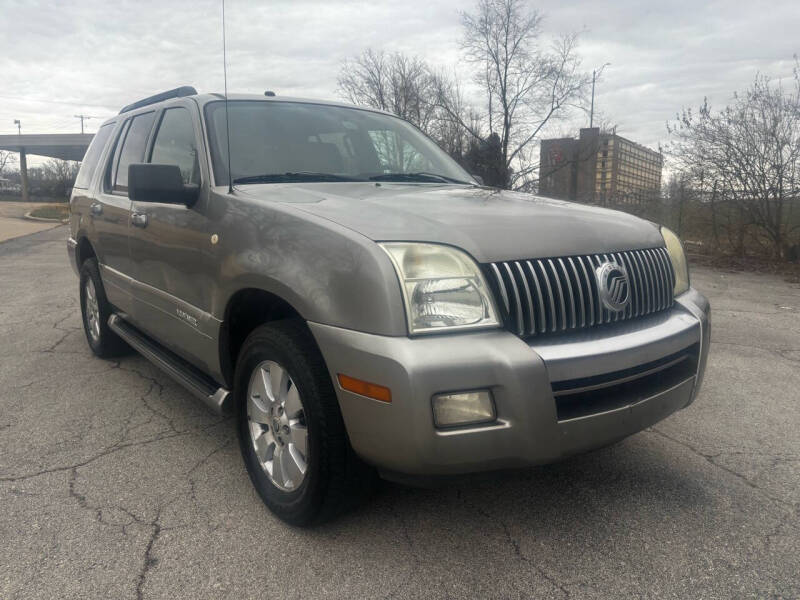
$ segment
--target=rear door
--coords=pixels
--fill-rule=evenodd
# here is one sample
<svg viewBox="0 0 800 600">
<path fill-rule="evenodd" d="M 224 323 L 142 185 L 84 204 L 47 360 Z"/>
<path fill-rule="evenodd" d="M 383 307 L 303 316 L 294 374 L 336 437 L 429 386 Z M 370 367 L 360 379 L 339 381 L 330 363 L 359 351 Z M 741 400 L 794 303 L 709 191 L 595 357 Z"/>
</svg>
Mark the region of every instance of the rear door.
<svg viewBox="0 0 800 600">
<path fill-rule="evenodd" d="M 130 231 L 130 252 L 135 281 L 133 285 L 134 305 L 133 320 L 138 327 L 191 362 L 206 370 L 214 369 L 218 349 L 216 339 L 219 322 L 210 315 L 210 300 L 214 282 L 212 276 L 212 249 L 207 214 L 207 167 L 203 150 L 197 107 L 190 101 L 183 101 L 160 111 L 156 119 L 156 128 L 144 162 L 179 165 L 185 183 L 199 185 L 202 193 L 192 207 L 181 204 L 134 202 L 131 207 L 134 218 Z"/>
<path fill-rule="evenodd" d="M 101 207 L 96 197 L 97 193 L 95 182 L 95 173 L 104 171 L 102 167 L 105 163 L 105 152 L 111 138 L 111 134 L 115 131 L 117 123 L 113 121 L 101 126 L 93 138 L 81 162 L 81 166 L 73 187 L 70 200 L 70 229 L 72 237 L 77 239 L 78 233 L 83 231 L 92 243 L 97 246 L 97 232 L 95 228 L 96 214 Z M 102 250 L 96 247 L 96 251 Z M 79 269 L 80 265 L 75 264 Z"/>
<path fill-rule="evenodd" d="M 129 313 L 132 308 L 130 281 L 132 276 L 132 268 L 129 255 L 128 236 L 131 203 L 127 195 L 128 164 L 142 161 L 154 120 L 155 112 L 151 111 L 130 117 L 124 121 L 118 132 L 113 150 L 109 155 L 96 200 L 89 209 L 98 241 L 98 256 L 101 274 L 108 299 L 116 307 L 124 313 Z"/>
</svg>

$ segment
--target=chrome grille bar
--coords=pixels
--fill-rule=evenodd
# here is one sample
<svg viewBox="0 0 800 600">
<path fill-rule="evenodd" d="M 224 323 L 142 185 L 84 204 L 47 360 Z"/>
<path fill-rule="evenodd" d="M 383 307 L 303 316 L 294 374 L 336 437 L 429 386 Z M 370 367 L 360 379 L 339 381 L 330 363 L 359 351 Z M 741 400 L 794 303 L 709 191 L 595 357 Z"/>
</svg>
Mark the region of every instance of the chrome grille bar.
<svg viewBox="0 0 800 600">
<path fill-rule="evenodd" d="M 670 308 L 673 304 L 674 274 L 666 249 L 662 247 L 602 254 L 505 261 L 488 264 L 486 271 L 500 301 L 508 329 L 522 338 L 560 331 L 577 330 L 617 321 L 635 318 Z M 624 267 L 628 274 L 629 302 L 622 311 L 611 311 L 602 304 L 595 269 L 606 261 L 613 261 Z"/>
</svg>

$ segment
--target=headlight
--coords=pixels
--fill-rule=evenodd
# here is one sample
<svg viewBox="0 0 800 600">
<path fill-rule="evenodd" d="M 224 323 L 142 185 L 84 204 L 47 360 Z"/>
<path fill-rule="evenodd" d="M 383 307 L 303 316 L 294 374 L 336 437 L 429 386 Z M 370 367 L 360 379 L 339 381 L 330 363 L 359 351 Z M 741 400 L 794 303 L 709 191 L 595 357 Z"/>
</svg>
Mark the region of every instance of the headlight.
<svg viewBox="0 0 800 600">
<path fill-rule="evenodd" d="M 491 293 L 477 264 L 464 252 L 448 246 L 423 243 L 399 243 L 393 242 L 380 244 L 390 257 L 400 280 L 405 303 L 409 330 L 411 334 L 428 333 L 448 329 L 461 329 L 500 326 Z"/>
<path fill-rule="evenodd" d="M 675 274 L 674 296 L 681 294 L 689 289 L 689 276 L 688 265 L 681 241 L 674 232 L 665 227 L 661 227 L 661 234 L 664 239 L 666 246 Z"/>
</svg>

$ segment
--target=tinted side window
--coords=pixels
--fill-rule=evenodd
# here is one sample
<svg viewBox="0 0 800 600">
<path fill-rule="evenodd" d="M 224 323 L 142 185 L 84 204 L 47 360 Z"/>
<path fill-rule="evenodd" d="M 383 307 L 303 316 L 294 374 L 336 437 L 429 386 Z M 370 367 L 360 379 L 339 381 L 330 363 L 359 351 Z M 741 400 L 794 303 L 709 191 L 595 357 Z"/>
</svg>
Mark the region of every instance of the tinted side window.
<svg viewBox="0 0 800 600">
<path fill-rule="evenodd" d="M 113 183 L 113 176 L 116 172 L 116 168 L 118 163 L 121 150 L 126 135 L 131 122 L 130 118 L 123 123 L 118 134 L 115 142 L 113 151 L 110 156 L 107 163 L 104 175 L 103 186 L 103 190 L 107 193 L 111 191 Z"/>
<path fill-rule="evenodd" d="M 173 108 L 165 111 L 160 123 L 153 146 L 150 162 L 158 164 L 167 164 L 179 166 L 185 183 L 191 183 L 200 184 L 198 157 L 195 134 L 190 112 L 184 108 Z"/>
<path fill-rule="evenodd" d="M 112 191 L 127 192 L 128 166 L 133 163 L 140 163 L 144 161 L 145 147 L 154 119 L 154 113 L 151 112 L 134 117 L 125 136 L 116 166 L 116 172 Z"/>
<path fill-rule="evenodd" d="M 113 129 L 113 123 L 109 123 L 101 127 L 95 135 L 91 142 L 83 159 L 80 170 L 75 180 L 74 187 L 77 188 L 87 189 L 91 183 L 93 176 L 96 171 L 100 156 Z"/>
</svg>

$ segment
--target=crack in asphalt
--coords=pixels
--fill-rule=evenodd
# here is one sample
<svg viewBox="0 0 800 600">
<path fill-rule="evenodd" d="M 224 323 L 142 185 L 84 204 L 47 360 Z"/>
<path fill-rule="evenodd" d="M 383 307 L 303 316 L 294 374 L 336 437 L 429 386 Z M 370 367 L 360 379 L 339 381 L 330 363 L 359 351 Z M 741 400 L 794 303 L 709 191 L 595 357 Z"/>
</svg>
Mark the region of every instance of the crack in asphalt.
<svg viewBox="0 0 800 600">
<path fill-rule="evenodd" d="M 174 419 L 158 409 L 151 404 L 148 399 L 154 391 L 157 391 L 157 396 L 160 400 L 163 394 L 165 386 L 160 380 L 153 376 L 149 376 L 134 368 L 122 366 L 121 361 L 116 361 L 112 369 L 117 369 L 121 371 L 133 374 L 149 384 L 148 390 L 138 398 L 144 407 L 153 417 L 158 418 L 165 422 L 169 430 L 176 433 L 180 431 L 178 427 L 174 424 Z M 151 419 L 137 426 L 138 427 L 153 421 Z"/>
<path fill-rule="evenodd" d="M 70 313 L 64 317 L 58 320 L 53 324 L 52 328 L 63 333 L 63 335 L 54 343 L 45 349 L 38 351 L 44 353 L 52 353 L 73 333 L 80 330 L 82 328 L 76 327 L 63 328 L 59 326 L 66 320 L 74 317 L 74 307 L 71 307 Z"/>
<path fill-rule="evenodd" d="M 71 469 L 68 485 L 69 496 L 74 499 L 81 508 L 91 513 L 95 521 L 103 525 L 118 528 L 123 535 L 127 537 L 128 528 L 134 524 L 151 530 L 144 549 L 141 567 L 137 575 L 135 591 L 137 600 L 144 599 L 144 590 L 150 571 L 158 564 L 159 560 L 155 554 L 155 546 L 163 532 L 188 526 L 184 525 L 169 527 L 162 525 L 162 516 L 165 509 L 173 504 L 182 497 L 186 496 L 196 505 L 196 483 L 193 478 L 194 473 L 206 464 L 214 456 L 232 444 L 233 439 L 227 439 L 205 455 L 184 473 L 183 477 L 189 482 L 189 490 L 174 497 L 167 502 L 158 504 L 154 518 L 147 520 L 137 515 L 132 511 L 120 505 L 95 505 L 90 502 L 86 495 L 76 489 L 79 466 Z M 110 508 L 116 509 L 130 518 L 124 522 L 113 522 L 104 517 L 104 511 Z"/>
<path fill-rule="evenodd" d="M 17 386 L 10 386 L 8 389 L 11 391 L 17 391 L 29 388 L 36 385 L 43 383 L 47 381 L 46 379 L 39 379 L 41 380 L 36 380 Z"/>
<path fill-rule="evenodd" d="M 567 599 L 571 596 L 570 591 L 553 577 L 543 568 L 522 553 L 519 542 L 511 533 L 509 528 L 504 520 L 500 519 L 499 521 L 503 529 L 505 537 L 513 549 L 518 559 L 531 565 L 542 577 L 563 594 Z"/>
<path fill-rule="evenodd" d="M 158 559 L 153 556 L 153 549 L 163 530 L 160 521 L 163 507 L 159 506 L 155 518 L 150 524 L 152 531 L 145 549 L 142 566 L 139 572 L 136 587 L 136 594 L 137 600 L 143 600 L 144 596 L 144 587 L 150 570 L 157 565 Z"/>
<path fill-rule="evenodd" d="M 754 482 L 742 474 L 733 469 L 721 464 L 715 460 L 726 453 L 720 452 L 714 454 L 704 453 L 696 447 L 689 443 L 669 435 L 655 427 L 651 427 L 645 431 L 650 431 L 689 450 L 696 455 L 702 458 L 715 467 L 725 472 L 734 476 L 748 486 L 757 491 L 764 497 L 775 503 L 792 510 L 796 511 L 800 505 L 794 504 L 773 496 Z"/>
<path fill-rule="evenodd" d="M 529 565 L 547 582 L 567 598 L 571 598 L 571 593 L 567 587 L 550 574 L 541 566 L 523 553 L 518 539 L 511 534 L 511 531 L 504 519 L 499 518 L 495 515 L 491 515 L 480 506 L 468 502 L 467 504 L 478 514 L 489 522 L 496 521 L 500 523 L 506 541 L 513 551 L 516 558 L 521 561 Z"/>
<path fill-rule="evenodd" d="M 127 528 L 134 523 L 144 523 L 139 517 L 129 510 L 119 505 L 94 505 L 90 503 L 86 495 L 79 492 L 76 488 L 78 477 L 78 466 L 70 471 L 70 477 L 68 483 L 68 490 L 69 496 L 75 500 L 80 508 L 92 513 L 95 521 L 105 526 L 117 527 L 123 535 L 127 537 Z M 114 508 L 115 509 L 127 515 L 130 519 L 125 522 L 113 522 L 104 517 L 104 510 Z"/>
<path fill-rule="evenodd" d="M 212 457 L 226 449 L 233 443 L 234 439 L 232 438 L 227 438 L 223 443 L 206 455 L 191 468 L 186 473 L 186 477 L 189 482 L 190 487 L 189 492 L 189 496 L 194 503 L 197 504 L 196 489 L 196 482 L 193 476 L 201 467 L 205 466 Z"/>
<path fill-rule="evenodd" d="M 34 472 L 20 475 L 0 477 L 0 482 L 13 482 L 22 481 L 49 474 L 67 471 L 72 469 L 86 466 L 98 460 L 115 453 L 130 448 L 148 445 L 175 438 L 189 436 L 212 429 L 225 421 L 219 421 L 213 423 L 174 433 L 156 436 L 152 438 L 124 443 L 117 443 L 105 448 L 101 451 L 81 461 L 67 465 L 51 467 Z"/>
<path fill-rule="evenodd" d="M 189 483 L 189 491 L 179 495 L 164 504 L 159 504 L 155 517 L 147 524 L 151 529 L 151 534 L 146 545 L 141 568 L 138 575 L 136 590 L 137 600 L 142 600 L 144 596 L 144 588 L 150 571 L 158 564 L 159 560 L 155 554 L 155 546 L 163 532 L 186 527 L 186 524 L 169 527 L 162 526 L 161 519 L 164 509 L 172 505 L 182 496 L 187 496 L 197 506 L 196 491 L 195 487 L 196 483 L 192 477 L 195 472 L 207 463 L 214 456 L 226 448 L 232 443 L 232 439 L 228 439 L 205 455 L 189 469 L 185 472 L 184 476 Z"/>
</svg>

